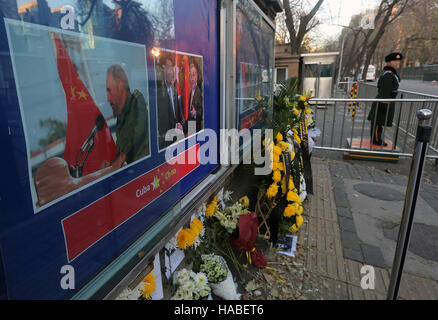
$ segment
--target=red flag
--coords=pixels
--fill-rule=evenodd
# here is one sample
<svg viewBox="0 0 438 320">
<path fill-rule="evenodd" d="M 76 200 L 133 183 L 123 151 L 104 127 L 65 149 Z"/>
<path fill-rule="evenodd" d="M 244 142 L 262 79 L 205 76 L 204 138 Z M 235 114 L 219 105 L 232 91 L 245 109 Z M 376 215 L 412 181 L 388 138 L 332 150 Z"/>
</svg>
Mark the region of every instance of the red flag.
<svg viewBox="0 0 438 320">
<path fill-rule="evenodd" d="M 179 57 L 180 56 L 176 55 L 176 66 L 177 70 L 176 74 L 177 88 L 177 94 L 180 99 L 181 96 L 181 91 L 180 78 L 179 73 L 180 75 Z"/>
<path fill-rule="evenodd" d="M 184 111 L 184 116 L 186 120 L 188 119 L 189 109 L 190 94 L 191 90 L 190 83 L 190 79 L 189 72 L 190 74 L 189 65 L 189 60 L 187 55 L 183 55 L 184 71 L 184 99 L 183 103 Z"/>
<path fill-rule="evenodd" d="M 241 83 L 243 90 L 243 92 L 242 93 L 244 98 L 248 98 L 248 92 L 247 94 L 248 89 L 246 69 L 246 67 L 245 63 L 242 63 L 241 66 Z"/>
<path fill-rule="evenodd" d="M 56 57 L 59 76 L 65 93 L 67 108 L 67 131 L 64 158 L 69 164 L 74 166 L 81 163 L 86 153 L 81 153 L 80 149 L 95 125 L 96 119 L 101 113 L 80 77 L 69 56 L 67 51 L 57 33 L 52 33 L 53 35 L 56 48 Z M 83 169 L 83 175 L 96 171 L 100 169 L 103 161 L 113 161 L 116 153 L 116 146 L 109 129 L 105 121 L 102 130 L 98 131 L 94 138 L 94 148 L 85 161 Z"/>
</svg>

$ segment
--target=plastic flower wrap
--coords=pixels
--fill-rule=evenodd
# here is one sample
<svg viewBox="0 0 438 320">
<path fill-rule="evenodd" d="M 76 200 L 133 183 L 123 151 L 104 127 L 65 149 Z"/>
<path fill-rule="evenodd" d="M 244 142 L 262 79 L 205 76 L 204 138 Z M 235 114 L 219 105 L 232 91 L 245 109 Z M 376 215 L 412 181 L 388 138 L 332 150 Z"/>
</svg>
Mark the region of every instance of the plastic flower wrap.
<svg viewBox="0 0 438 320">
<path fill-rule="evenodd" d="M 200 267 L 200 271 L 207 275 L 207 278 L 210 283 L 218 283 L 224 281 L 227 277 L 227 267 L 224 260 L 219 256 L 213 254 L 201 255 L 202 262 Z"/>
<path fill-rule="evenodd" d="M 202 272 L 196 273 L 190 270 L 184 269 L 174 273 L 173 278 L 173 283 L 177 288 L 176 292 L 171 299 L 174 300 L 198 300 L 202 298 L 206 298 L 210 295 L 211 290 L 208 284 L 208 280 L 206 275 Z"/>
</svg>

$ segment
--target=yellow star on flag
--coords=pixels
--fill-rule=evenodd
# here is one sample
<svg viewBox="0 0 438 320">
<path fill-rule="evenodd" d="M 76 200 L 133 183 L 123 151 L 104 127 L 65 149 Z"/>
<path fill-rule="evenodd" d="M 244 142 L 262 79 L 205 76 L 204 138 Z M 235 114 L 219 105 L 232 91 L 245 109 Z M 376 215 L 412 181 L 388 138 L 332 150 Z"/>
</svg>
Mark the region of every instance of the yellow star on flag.
<svg viewBox="0 0 438 320">
<path fill-rule="evenodd" d="M 83 98 L 86 99 L 88 95 L 86 93 L 83 89 L 79 92 L 79 98 Z"/>
<path fill-rule="evenodd" d="M 160 183 L 159 185 L 160 180 L 159 178 L 155 176 L 154 179 L 155 180 L 151 183 L 153 186 L 153 190 L 157 189 L 160 185 Z"/>
</svg>

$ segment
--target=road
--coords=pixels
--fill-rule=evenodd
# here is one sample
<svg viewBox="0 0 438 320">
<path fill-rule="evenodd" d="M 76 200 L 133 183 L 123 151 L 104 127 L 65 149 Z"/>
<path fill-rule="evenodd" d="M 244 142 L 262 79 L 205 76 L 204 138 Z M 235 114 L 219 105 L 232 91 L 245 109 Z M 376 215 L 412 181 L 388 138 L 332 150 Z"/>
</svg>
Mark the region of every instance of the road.
<svg viewBox="0 0 438 320">
<path fill-rule="evenodd" d="M 418 80 L 402 80 L 400 83 L 400 90 L 404 90 L 414 92 L 431 95 L 435 95 L 438 96 L 438 84 L 433 84 L 430 82 L 425 82 Z M 377 84 L 377 82 L 367 82 L 370 84 Z"/>
</svg>

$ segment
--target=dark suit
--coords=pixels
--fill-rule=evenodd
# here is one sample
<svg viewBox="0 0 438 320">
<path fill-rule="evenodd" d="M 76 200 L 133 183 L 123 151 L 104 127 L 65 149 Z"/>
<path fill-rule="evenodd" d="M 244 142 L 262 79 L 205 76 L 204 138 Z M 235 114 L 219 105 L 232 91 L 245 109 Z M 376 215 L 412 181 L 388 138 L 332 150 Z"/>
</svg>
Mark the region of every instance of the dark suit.
<svg viewBox="0 0 438 320">
<path fill-rule="evenodd" d="M 196 132 L 198 132 L 203 129 L 202 128 L 203 112 L 203 101 L 201 92 L 200 87 L 196 86 L 194 91 L 192 95 L 192 90 L 190 90 L 189 107 L 188 117 L 187 121 L 183 124 L 183 130 L 186 135 L 188 132 L 188 121 L 196 121 Z M 196 115 L 194 116 L 190 113 L 193 107 L 196 111 Z"/>
<path fill-rule="evenodd" d="M 157 87 L 157 100 L 158 122 L 159 144 L 159 148 L 161 149 L 171 144 L 173 142 L 165 141 L 165 135 L 168 130 L 176 128 L 176 124 L 183 121 L 183 117 L 181 109 L 179 100 L 177 94 L 176 86 L 174 84 L 172 87 L 171 93 L 169 93 L 169 87 L 164 83 Z"/>
</svg>

